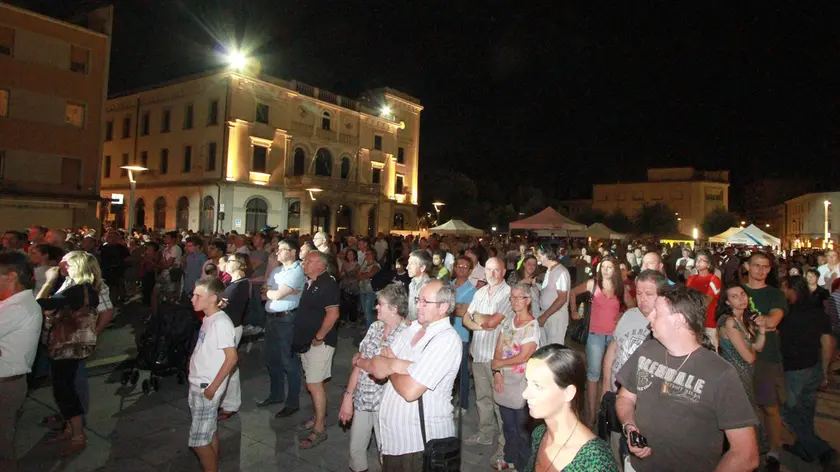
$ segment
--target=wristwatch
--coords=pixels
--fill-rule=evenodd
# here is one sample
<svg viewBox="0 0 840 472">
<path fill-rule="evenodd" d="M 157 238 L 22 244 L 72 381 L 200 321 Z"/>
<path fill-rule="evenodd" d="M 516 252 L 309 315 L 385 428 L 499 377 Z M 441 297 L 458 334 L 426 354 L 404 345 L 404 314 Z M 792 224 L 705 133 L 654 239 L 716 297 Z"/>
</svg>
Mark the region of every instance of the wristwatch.
<svg viewBox="0 0 840 472">
<path fill-rule="evenodd" d="M 628 423 L 624 423 L 622 426 L 622 432 L 626 437 L 627 435 L 626 426 L 631 425 L 636 426 L 635 423 L 629 422 Z"/>
<path fill-rule="evenodd" d="M 501 370 L 495 369 L 491 369 L 492 376 L 493 375 L 495 375 L 497 373 L 501 374 Z"/>
</svg>

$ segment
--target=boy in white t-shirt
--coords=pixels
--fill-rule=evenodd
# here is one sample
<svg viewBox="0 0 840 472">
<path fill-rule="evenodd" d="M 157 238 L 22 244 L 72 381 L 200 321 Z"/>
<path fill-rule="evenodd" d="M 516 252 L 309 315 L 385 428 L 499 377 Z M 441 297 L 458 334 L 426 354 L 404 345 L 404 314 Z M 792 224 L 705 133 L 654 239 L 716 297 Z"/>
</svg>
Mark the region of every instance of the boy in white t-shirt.
<svg viewBox="0 0 840 472">
<path fill-rule="evenodd" d="M 227 383 L 227 379 L 238 360 L 233 323 L 226 313 L 219 308 L 224 291 L 224 286 L 218 278 L 198 280 L 193 291 L 192 302 L 194 309 L 205 313 L 198 339 L 190 361 L 189 380 L 190 388 L 189 399 L 192 421 L 190 429 L 189 446 L 194 449 L 205 472 L 217 472 L 219 468 L 219 438 L 217 430 L 217 421 L 218 411 Z"/>
</svg>

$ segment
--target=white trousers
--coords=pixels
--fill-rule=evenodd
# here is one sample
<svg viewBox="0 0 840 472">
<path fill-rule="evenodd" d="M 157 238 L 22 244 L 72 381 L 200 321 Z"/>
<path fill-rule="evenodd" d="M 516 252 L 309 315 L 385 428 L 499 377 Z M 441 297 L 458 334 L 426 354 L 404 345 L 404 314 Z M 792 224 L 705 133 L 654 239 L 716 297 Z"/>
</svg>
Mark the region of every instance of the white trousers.
<svg viewBox="0 0 840 472">
<path fill-rule="evenodd" d="M 226 392 L 221 403 L 221 408 L 227 412 L 237 412 L 241 406 L 241 395 L 240 372 L 239 366 L 237 365 L 229 376 Z M 243 327 L 239 326 L 235 328 L 235 344 L 237 349 L 243 334 Z"/>
<path fill-rule="evenodd" d="M 540 341 L 542 346 L 549 344 L 566 344 L 566 334 L 569 323 L 569 319 L 568 315 L 564 313 L 559 313 L 563 310 L 559 310 L 550 316 L 541 330 L 541 337 Z"/>
<path fill-rule="evenodd" d="M 368 470 L 368 457 L 367 453 L 369 444 L 371 439 L 371 432 L 375 433 L 377 444 L 377 449 L 380 450 L 379 416 L 378 411 L 361 411 L 355 408 L 354 411 L 350 434 L 350 467 L 352 471 L 356 472 Z"/>
</svg>

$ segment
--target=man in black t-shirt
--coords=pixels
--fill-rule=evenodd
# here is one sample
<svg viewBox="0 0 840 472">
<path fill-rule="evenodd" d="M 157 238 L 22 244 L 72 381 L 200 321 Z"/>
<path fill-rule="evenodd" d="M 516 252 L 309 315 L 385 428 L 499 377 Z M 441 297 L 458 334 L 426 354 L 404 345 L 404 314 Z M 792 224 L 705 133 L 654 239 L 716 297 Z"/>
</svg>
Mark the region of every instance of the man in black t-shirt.
<svg viewBox="0 0 840 472">
<path fill-rule="evenodd" d="M 112 300 L 115 305 L 124 293 L 122 285 L 123 276 L 126 266 L 126 260 L 130 257 L 130 253 L 127 248 L 119 243 L 119 233 L 112 231 L 105 236 L 105 242 L 100 249 L 99 256 L 101 263 L 102 276 L 109 288 Z"/>
<path fill-rule="evenodd" d="M 331 375 L 331 365 L 338 339 L 336 325 L 339 315 L 340 293 L 338 284 L 334 277 L 327 272 L 329 255 L 320 251 L 308 253 L 302 264 L 304 273 L 308 280 L 301 297 L 295 322 L 294 348 L 301 352 L 301 363 L 304 371 L 307 389 L 311 394 L 315 412 L 315 416 L 304 423 L 300 428 L 311 433 L 299 443 L 300 448 L 307 449 L 314 447 L 326 440 L 325 419 L 327 400 L 324 383 Z"/>
<path fill-rule="evenodd" d="M 778 326 L 780 332 L 781 350 L 787 393 L 785 402 L 782 406 L 782 414 L 786 423 L 795 435 L 796 441 L 791 445 L 784 445 L 784 448 L 808 462 L 819 460 L 824 467 L 830 467 L 836 460 L 837 453 L 830 445 L 816 434 L 814 426 L 817 392 L 829 368 L 834 347 L 830 319 L 821 306 L 816 306 L 809 302 L 809 292 L 806 280 L 800 276 L 790 276 L 782 280 L 781 286 L 789 305 L 789 312 Z"/>
</svg>

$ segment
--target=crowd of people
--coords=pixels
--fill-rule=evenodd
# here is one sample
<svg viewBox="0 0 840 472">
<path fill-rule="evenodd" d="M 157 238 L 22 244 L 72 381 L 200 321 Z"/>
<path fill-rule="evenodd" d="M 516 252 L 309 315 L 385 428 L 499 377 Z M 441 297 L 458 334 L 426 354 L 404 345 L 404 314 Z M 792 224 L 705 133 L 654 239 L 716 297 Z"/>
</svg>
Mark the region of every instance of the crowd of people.
<svg viewBox="0 0 840 472">
<path fill-rule="evenodd" d="M 170 304 L 188 304 L 201 325 L 189 363 L 191 425 L 189 442 L 205 471 L 218 471 L 219 450 L 218 423 L 236 415 L 242 404 L 237 349 L 244 336 L 263 337 L 270 389 L 257 406 L 283 405 L 274 417 L 291 417 L 299 412 L 302 382 L 314 407 L 314 415 L 297 424 L 298 448 L 313 449 L 327 442 L 327 391 L 334 361 L 352 366 L 337 419 L 351 428 L 349 466 L 355 472 L 368 470 L 368 446 L 374 436 L 384 471 L 421 471 L 427 441 L 457 436 L 461 420 L 475 404 L 479 427 L 463 443 L 496 446 L 490 464 L 495 470 L 638 471 L 683 470 L 779 470 L 782 449 L 834 471 L 837 453 L 814 432 L 816 393 L 829 382 L 840 325 L 840 266 L 836 250 L 777 252 L 763 248 L 708 247 L 701 249 L 644 242 L 591 244 L 584 240 L 549 242 L 430 236 L 331 237 L 323 232 L 302 236 L 269 228 L 253 234 L 198 234 L 191 232 L 105 231 L 101 242 L 91 230 L 68 231 L 34 226 L 26 232 L 5 232 L 0 269 L 0 470 L 16 470 L 13 427 L 27 390 L 27 379 L 48 372 L 59 414 L 48 418 L 67 457 L 87 447 L 83 424 L 89 400 L 85 360 L 119 308 L 128 303 L 142 303 L 152 320 Z M 341 325 L 357 335 L 358 353 L 351 359 L 334 359 Z M 793 444 L 782 444 L 783 424 L 797 437 Z"/>
</svg>

